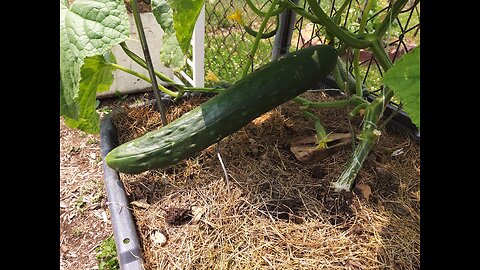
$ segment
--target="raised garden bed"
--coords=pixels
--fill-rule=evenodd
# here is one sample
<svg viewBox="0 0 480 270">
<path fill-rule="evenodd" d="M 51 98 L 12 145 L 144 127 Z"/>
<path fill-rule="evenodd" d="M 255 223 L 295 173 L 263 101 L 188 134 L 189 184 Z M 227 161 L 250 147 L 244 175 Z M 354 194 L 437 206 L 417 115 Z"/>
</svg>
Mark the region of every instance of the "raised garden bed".
<svg viewBox="0 0 480 270">
<path fill-rule="evenodd" d="M 221 141 L 219 149 L 228 174 L 227 182 L 217 156 L 215 144 L 195 156 L 165 170 L 155 170 L 136 175 L 120 174 L 116 183 L 120 193 L 123 183 L 126 194 L 123 210 L 130 210 L 138 235 L 140 254 L 136 254 L 138 264 L 147 269 L 215 269 L 219 268 L 246 269 L 272 268 L 279 269 L 418 269 L 420 265 L 420 155 L 418 143 L 404 132 L 388 128 L 384 130 L 360 172 L 353 192 L 335 193 L 329 186 L 341 172 L 352 151 L 350 146 L 332 153 L 321 161 L 299 162 L 289 148 L 293 139 L 314 133 L 313 125 L 300 114 L 296 103 L 289 102 L 255 119 L 244 128 Z M 132 139 L 161 126 L 158 113 L 153 106 L 126 106 L 109 115 L 118 134 L 118 144 Z M 346 109 L 324 109 L 316 112 L 329 132 L 349 133 Z M 193 98 L 169 108 L 168 113 L 169 122 L 203 102 L 206 98 Z M 312 100 L 333 99 L 320 92 L 305 93 Z M 350 121 L 356 131 L 361 127 L 361 116 Z M 119 205 L 108 195 L 112 212 Z M 119 256 L 121 265 L 126 265 L 124 258 Z M 125 238 L 121 235 L 117 243 Z"/>
</svg>

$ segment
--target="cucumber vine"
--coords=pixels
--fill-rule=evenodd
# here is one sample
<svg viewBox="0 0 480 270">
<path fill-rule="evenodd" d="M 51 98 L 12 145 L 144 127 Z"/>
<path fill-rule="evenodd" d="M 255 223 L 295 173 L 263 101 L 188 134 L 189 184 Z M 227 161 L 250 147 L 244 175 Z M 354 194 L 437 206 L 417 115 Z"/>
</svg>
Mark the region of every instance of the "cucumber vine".
<svg viewBox="0 0 480 270">
<path fill-rule="evenodd" d="M 245 0 L 250 10 L 261 18 L 259 30 L 254 30 L 244 22 L 239 11 L 228 17 L 238 22 L 248 34 L 254 37 L 254 42 L 246 57 L 247 61 L 242 69 L 242 78 L 246 76 L 253 67 L 253 62 L 260 40 L 271 37 L 277 33 L 279 24 L 279 17 L 282 12 L 289 10 L 317 25 L 325 27 L 326 41 L 337 49 L 338 61 L 332 73 L 334 79 L 339 87 L 346 95 L 342 100 L 315 102 L 297 96 L 292 100 L 299 104 L 302 114 L 313 122 L 316 130 L 319 148 L 325 148 L 329 139 L 329 135 L 312 109 L 345 107 L 348 111 L 350 117 L 363 114 L 362 128 L 352 155 L 341 175 L 332 185 L 337 190 L 351 190 L 364 161 L 381 134 L 379 122 L 394 93 L 410 101 L 403 107 L 410 110 L 419 103 L 419 85 L 417 92 L 402 89 L 393 83 L 398 76 L 389 70 L 397 70 L 384 49 L 384 43 L 389 35 L 389 30 L 396 21 L 400 13 L 410 10 L 419 4 L 419 0 L 415 0 L 411 6 L 404 10 L 408 0 L 388 1 L 387 12 L 380 23 L 369 23 L 378 13 L 372 16 L 378 0 L 365 0 L 358 19 L 358 29 L 354 31 L 340 23 L 342 17 L 348 17 L 353 4 L 353 0 L 344 0 L 337 9 L 332 2 L 331 15 L 327 15 L 318 0 L 305 0 L 304 8 L 291 0 L 271 0 L 265 12 L 250 0 Z M 227 88 L 228 84 L 212 87 L 197 88 L 180 84 L 154 68 L 150 57 L 136 0 L 129 1 L 144 53 L 144 58 L 132 52 L 125 42 L 129 37 L 129 25 L 124 0 L 76 0 L 71 4 L 65 0 L 60 0 L 60 110 L 68 126 L 92 133 L 99 132 L 99 117 L 95 109 L 95 93 L 107 91 L 113 80 L 113 71 L 118 70 L 128 73 L 152 84 L 157 101 L 161 102 L 160 91 L 176 100 L 188 92 L 207 92 L 220 93 Z M 151 0 L 151 5 L 155 17 L 165 33 L 163 47 L 159 57 L 167 67 L 171 64 L 175 71 L 187 62 L 185 58 L 193 30 L 193 26 L 206 0 Z M 360 78 L 360 50 L 370 50 L 383 71 L 384 85 L 374 100 L 370 102 L 365 99 L 367 91 Z M 148 72 L 147 76 L 116 63 L 110 48 L 118 44 L 129 58 Z M 407 75 L 419 81 L 419 52 L 419 47 L 415 56 L 403 61 L 414 68 L 401 70 Z M 353 50 L 353 76 L 348 70 L 340 55 Z M 268 21 L 275 16 L 275 29 L 265 33 Z M 162 122 L 166 125 L 166 120 L 163 106 L 160 102 L 157 107 L 161 110 Z M 419 127 L 419 113 L 415 111 L 415 123 Z M 412 102 L 412 95 L 418 99 Z"/>
<path fill-rule="evenodd" d="M 352 5 L 351 0 L 345 0 L 337 11 L 331 17 L 326 14 L 317 0 L 306 0 L 309 9 L 299 6 L 290 0 L 274 1 L 266 13 L 259 10 L 251 1 L 247 0 L 248 5 L 254 13 L 263 17 L 264 23 L 274 10 L 274 5 L 278 5 L 277 11 L 286 8 L 294 11 L 299 15 L 309 20 L 313 23 L 325 27 L 328 40 L 330 45 L 335 45 L 335 41 L 339 42 L 338 46 L 339 55 L 349 48 L 353 50 L 353 76 L 349 74 L 340 56 L 338 60 L 337 65 L 332 74 L 339 88 L 348 96 L 344 99 L 335 101 L 315 102 L 299 97 L 292 99 L 299 104 L 304 116 L 314 122 L 319 147 L 326 147 L 328 136 L 318 117 L 307 109 L 312 108 L 352 107 L 349 114 L 352 117 L 364 111 L 364 118 L 361 132 L 358 136 L 359 142 L 354 148 L 353 153 L 343 172 L 332 186 L 337 190 L 351 190 L 364 161 L 381 133 L 378 126 L 384 111 L 394 94 L 391 88 L 385 85 L 379 95 L 370 103 L 363 98 L 364 91 L 360 77 L 359 59 L 360 49 L 370 49 L 385 74 L 393 65 L 382 44 L 386 34 L 392 23 L 397 17 L 409 0 L 398 0 L 393 3 L 383 20 L 373 33 L 366 33 L 365 29 L 372 9 L 376 4 L 376 0 L 366 0 L 362 10 L 358 29 L 355 33 L 339 25 L 342 14 Z M 420 2 L 416 1 L 409 9 Z M 258 32 L 257 39 L 262 32 Z M 249 55 L 250 59 L 254 55 Z"/>
</svg>

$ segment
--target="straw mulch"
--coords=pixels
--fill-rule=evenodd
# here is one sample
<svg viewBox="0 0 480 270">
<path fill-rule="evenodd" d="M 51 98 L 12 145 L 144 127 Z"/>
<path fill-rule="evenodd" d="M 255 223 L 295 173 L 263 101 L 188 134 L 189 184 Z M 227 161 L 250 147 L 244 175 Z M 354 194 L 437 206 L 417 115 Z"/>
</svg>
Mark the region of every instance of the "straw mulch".
<svg viewBox="0 0 480 270">
<path fill-rule="evenodd" d="M 228 174 L 228 183 L 225 178 L 214 145 L 193 157 L 165 170 L 150 171 L 137 175 L 120 174 L 128 193 L 141 240 L 146 269 L 420 269 L 420 147 L 406 135 L 392 130 L 383 130 L 379 141 L 367 159 L 357 179 L 357 188 L 352 192 L 334 192 L 329 186 L 340 174 L 344 165 L 350 157 L 351 147 L 337 152 L 318 162 L 300 163 L 289 150 L 291 140 L 300 136 L 314 134 L 313 124 L 303 117 L 295 103 L 289 102 L 261 116 L 242 129 L 221 141 L 220 152 Z M 140 108 L 125 108 L 114 117 L 121 143 L 161 126 L 158 113 L 150 106 Z M 315 111 L 329 132 L 348 132 L 350 128 L 346 116 L 346 108 Z M 196 98 L 169 108 L 169 121 L 192 109 L 205 100 Z M 332 99 L 321 93 L 305 93 L 305 97 L 315 100 Z M 361 117 L 351 120 L 352 127 L 358 131 L 361 126 Z"/>
</svg>

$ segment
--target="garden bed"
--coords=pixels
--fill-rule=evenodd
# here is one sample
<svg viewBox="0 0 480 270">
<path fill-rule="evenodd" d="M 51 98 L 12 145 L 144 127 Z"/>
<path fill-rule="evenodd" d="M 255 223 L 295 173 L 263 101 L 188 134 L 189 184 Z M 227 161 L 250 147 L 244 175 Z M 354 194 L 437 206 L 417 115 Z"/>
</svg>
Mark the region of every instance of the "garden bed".
<svg viewBox="0 0 480 270">
<path fill-rule="evenodd" d="M 351 153 L 350 146 L 331 154 L 321 161 L 301 163 L 290 150 L 290 143 L 295 138 L 314 134 L 313 124 L 302 116 L 296 103 L 288 102 L 257 118 L 245 127 L 221 141 L 220 152 L 228 174 L 227 183 L 214 144 L 195 156 L 165 170 L 150 171 L 136 175 L 119 174 L 127 193 L 141 243 L 145 269 L 258 269 L 262 268 L 283 269 L 418 269 L 420 265 L 420 154 L 419 145 L 405 133 L 390 129 L 382 130 L 382 134 L 359 174 L 354 192 L 334 192 L 329 186 L 340 174 Z M 152 106 L 124 106 L 112 114 L 120 144 L 161 126 L 159 113 Z M 328 132 L 349 133 L 346 108 L 316 110 Z M 204 102 L 206 98 L 193 98 L 169 107 L 167 118 L 169 122 Z M 313 100 L 333 99 L 320 92 L 311 92 L 303 95 Z M 351 123 L 356 132 L 361 126 L 361 117 L 352 119 Z"/>
</svg>

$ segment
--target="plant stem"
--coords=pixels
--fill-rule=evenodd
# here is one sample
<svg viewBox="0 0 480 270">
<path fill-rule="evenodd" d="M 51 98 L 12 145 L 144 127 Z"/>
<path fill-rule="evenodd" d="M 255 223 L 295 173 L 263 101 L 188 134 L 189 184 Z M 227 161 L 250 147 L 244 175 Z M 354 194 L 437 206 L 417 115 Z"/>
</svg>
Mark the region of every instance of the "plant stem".
<svg viewBox="0 0 480 270">
<path fill-rule="evenodd" d="M 338 191 L 344 190 L 349 192 L 352 188 L 355 180 L 365 160 L 376 141 L 378 137 L 377 123 L 381 116 L 384 108 L 384 96 L 376 99 L 368 106 L 366 114 L 364 118 L 364 123 L 362 131 L 360 135 L 360 141 L 342 173 L 339 177 L 336 182 L 332 183 L 332 186 Z"/>
<path fill-rule="evenodd" d="M 128 56 L 135 62 L 141 66 L 146 69 L 148 69 L 147 62 L 133 52 L 129 50 L 129 49 L 125 42 L 123 42 L 119 44 L 123 50 L 126 54 Z M 157 77 L 166 82 L 171 83 L 171 85 L 176 87 L 181 85 L 175 83 L 174 80 L 154 69 L 154 73 L 158 76 Z"/>
<path fill-rule="evenodd" d="M 261 38 L 267 23 L 273 11 L 273 10 L 277 4 L 278 0 L 273 0 L 270 7 L 267 12 L 261 24 L 251 50 L 248 55 L 247 62 L 242 73 L 242 74 L 241 78 L 245 77 L 247 74 L 250 67 L 253 63 L 254 56 L 258 47 L 259 42 Z"/>
<path fill-rule="evenodd" d="M 365 29 L 369 14 L 369 12 L 376 1 L 377 0 L 366 0 L 367 2 L 364 9 L 362 13 L 361 21 L 359 27 L 358 33 L 361 34 L 363 34 Z"/>
<path fill-rule="evenodd" d="M 153 84 L 150 78 L 140 73 L 122 66 L 114 63 L 109 63 L 110 66 L 116 69 L 120 70 L 137 77 L 151 84 Z M 172 97 L 177 97 L 178 95 L 179 94 L 168 89 L 161 85 L 156 86 L 163 92 Z"/>
<path fill-rule="evenodd" d="M 342 75 L 342 71 L 340 70 L 342 67 L 340 62 L 338 61 L 341 61 L 340 57 L 337 57 L 337 62 L 333 70 L 332 71 L 332 75 L 337 85 L 338 85 L 339 89 L 346 93 L 347 97 L 351 95 L 350 90 L 348 87 L 348 85 L 347 81 Z"/>
<path fill-rule="evenodd" d="M 268 14 L 258 9 L 251 1 L 252 0 L 246 0 L 247 5 L 248 5 L 253 12 L 257 15 L 261 17 L 264 17 Z M 278 15 L 285 10 L 286 6 L 282 5 L 276 10 L 272 11 L 272 14 L 271 12 L 270 16 L 274 16 Z"/>
<path fill-rule="evenodd" d="M 378 136 L 379 128 L 376 127 L 383 114 L 384 110 L 392 97 L 393 97 L 393 91 L 389 88 L 385 86 L 381 94 L 371 103 L 367 107 L 361 134 L 360 135 L 360 141 L 345 168 L 339 178 L 331 185 L 338 191 L 343 190 L 350 191 L 365 159 L 375 143 Z M 392 64 L 385 51 L 381 45 L 381 41 L 372 42 L 372 50 L 376 58 L 384 70 L 388 70 L 392 65 Z"/>
<path fill-rule="evenodd" d="M 397 0 L 393 5 L 393 6 L 387 14 L 383 21 L 381 23 L 379 27 L 378 27 L 373 35 L 377 40 L 381 40 L 389 28 L 394 19 L 396 18 L 408 1 L 409 0 Z"/>
<path fill-rule="evenodd" d="M 278 29 L 279 23 L 279 17 L 277 14 L 275 27 L 276 28 L 271 31 L 266 33 L 264 33 L 261 35 L 261 39 L 265 39 L 273 37 L 276 33 Z M 243 25 L 244 30 L 249 34 L 255 37 L 258 35 L 258 32 L 254 30 L 250 27 L 245 24 L 246 25 Z"/>
<path fill-rule="evenodd" d="M 307 19 L 313 23 L 320 23 L 320 20 L 312 14 L 307 11 L 303 8 L 299 6 L 290 0 L 286 0 L 283 2 L 289 6 L 289 9 L 293 10 L 298 14 L 304 18 Z"/>
<path fill-rule="evenodd" d="M 344 30 L 333 21 L 322 9 L 316 0 L 307 0 L 308 3 L 313 13 L 317 18 L 320 24 L 324 26 L 335 36 L 341 41 L 346 43 L 354 48 L 367 48 L 370 44 L 370 39 L 361 39 L 355 36 L 354 34 L 347 30 Z"/>
<path fill-rule="evenodd" d="M 382 42 L 381 40 L 377 40 L 373 42 L 372 41 L 371 48 L 376 60 L 384 70 L 385 72 L 394 65 L 391 62 L 389 57 L 385 51 L 383 47 Z"/>
<path fill-rule="evenodd" d="M 330 108 L 334 108 L 343 107 L 349 105 L 356 105 L 368 102 L 357 96 L 353 96 L 349 98 L 339 100 L 329 101 L 317 102 L 313 102 L 307 99 L 298 96 L 294 98 L 293 97 L 293 101 L 298 103 L 308 108 L 317 108 L 321 109 Z"/>
<path fill-rule="evenodd" d="M 362 96 L 361 82 L 360 78 L 359 59 L 359 57 L 360 49 L 354 49 L 354 54 L 353 63 L 355 82 L 355 92 L 358 96 Z"/>
<path fill-rule="evenodd" d="M 183 89 L 181 90 L 188 92 L 196 92 L 213 93 L 220 93 L 224 91 L 226 89 L 222 88 L 217 88 L 199 87 L 183 87 Z"/>
<path fill-rule="evenodd" d="M 317 140 L 320 141 L 326 137 L 327 137 L 326 131 L 325 130 L 321 123 L 320 119 L 314 114 L 305 110 L 302 110 L 302 112 L 306 117 L 314 122 L 315 129 L 317 134 Z"/>
<path fill-rule="evenodd" d="M 360 77 L 359 59 L 360 49 L 354 49 L 354 56 L 353 63 L 355 79 L 355 90 L 357 95 L 362 96 L 362 89 Z M 368 18 L 369 12 L 371 9 L 373 5 L 375 0 L 366 0 L 367 2 L 364 9 L 362 13 L 361 21 L 359 27 L 358 34 L 363 34 L 365 30 L 366 24 Z"/>
<path fill-rule="evenodd" d="M 153 65 L 150 55 L 147 42 L 143 28 L 143 25 L 139 13 L 137 0 L 131 0 L 132 11 L 136 25 L 142 47 L 149 74 L 152 84 L 157 104 L 158 109 L 159 109 L 163 126 L 168 124 L 165 111 L 165 108 L 161 98 L 157 83 Z"/>
</svg>

